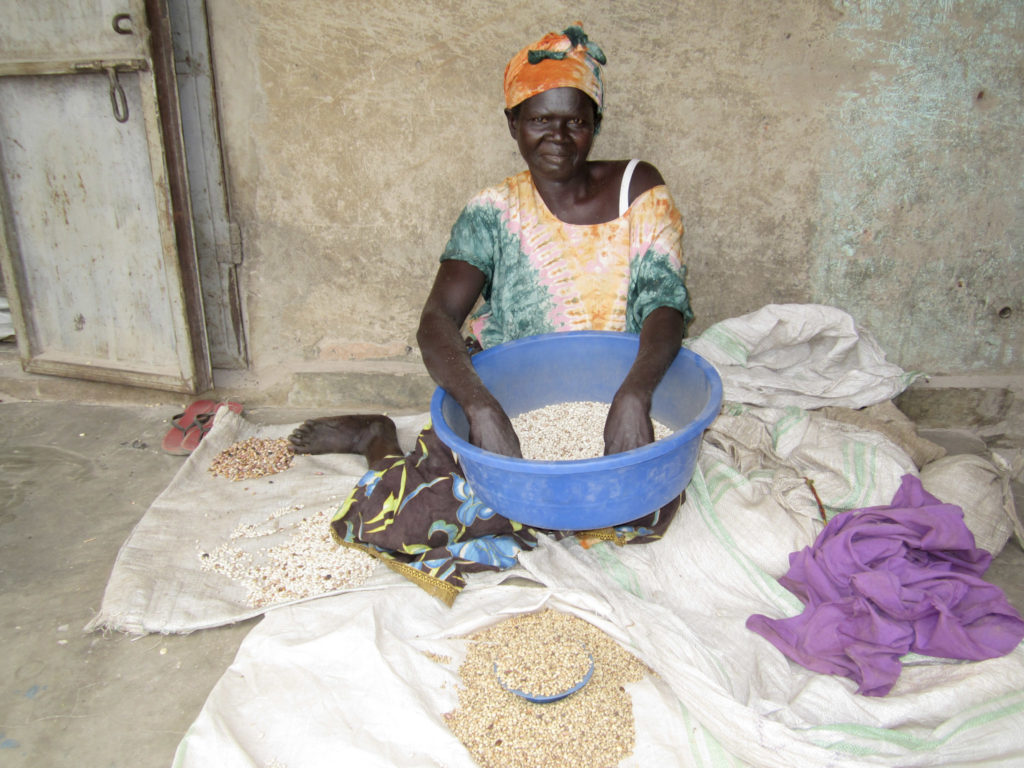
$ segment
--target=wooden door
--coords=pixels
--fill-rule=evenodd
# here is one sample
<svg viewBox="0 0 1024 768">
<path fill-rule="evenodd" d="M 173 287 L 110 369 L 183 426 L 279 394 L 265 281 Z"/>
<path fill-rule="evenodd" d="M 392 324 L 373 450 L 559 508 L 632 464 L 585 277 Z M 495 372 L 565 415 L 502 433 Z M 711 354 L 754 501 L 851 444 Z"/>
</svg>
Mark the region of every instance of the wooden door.
<svg viewBox="0 0 1024 768">
<path fill-rule="evenodd" d="M 23 367 L 28 371 L 185 392 L 208 390 L 212 380 L 193 234 L 166 0 L 7 0 L 0 21 L 0 252 Z"/>
</svg>

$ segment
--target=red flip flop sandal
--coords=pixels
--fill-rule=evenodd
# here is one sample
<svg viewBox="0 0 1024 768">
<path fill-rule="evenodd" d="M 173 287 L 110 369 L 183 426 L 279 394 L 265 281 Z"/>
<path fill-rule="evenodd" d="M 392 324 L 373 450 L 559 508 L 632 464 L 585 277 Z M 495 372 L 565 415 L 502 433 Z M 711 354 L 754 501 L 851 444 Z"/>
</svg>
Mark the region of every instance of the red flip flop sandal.
<svg viewBox="0 0 1024 768">
<path fill-rule="evenodd" d="M 199 428 L 195 422 L 190 423 L 187 428 L 180 423 L 178 418 L 184 415 L 179 413 L 171 422 L 171 427 L 163 439 L 162 444 L 162 448 L 164 452 L 174 455 L 187 455 L 191 453 L 191 449 L 186 449 L 183 444 L 186 437 L 190 432 L 194 432 Z"/>
<path fill-rule="evenodd" d="M 198 400 L 189 405 L 185 412 L 177 414 L 171 419 L 171 427 L 163 439 L 162 446 L 164 451 L 173 455 L 188 455 L 198 446 L 199 442 L 212 427 L 213 418 L 220 406 L 225 406 L 236 413 L 242 413 L 243 407 L 240 403 L 229 401 Z"/>
<path fill-rule="evenodd" d="M 196 423 L 184 435 L 181 442 L 181 449 L 190 454 L 199 444 L 203 437 L 212 429 L 214 417 L 214 414 L 199 414 L 196 418 Z"/>
</svg>

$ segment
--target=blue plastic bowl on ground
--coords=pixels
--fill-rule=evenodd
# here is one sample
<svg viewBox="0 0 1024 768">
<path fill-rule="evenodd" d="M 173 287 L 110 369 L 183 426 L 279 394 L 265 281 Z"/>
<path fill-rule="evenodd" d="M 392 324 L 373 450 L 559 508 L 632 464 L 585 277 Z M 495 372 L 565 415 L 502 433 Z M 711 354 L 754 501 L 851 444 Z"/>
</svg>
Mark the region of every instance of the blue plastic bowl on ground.
<svg viewBox="0 0 1024 768">
<path fill-rule="evenodd" d="M 702 434 L 719 412 L 722 399 L 722 383 L 715 369 L 701 357 L 683 347 L 655 391 L 650 416 L 674 430 L 669 437 L 631 451 L 590 459 L 567 461 L 530 461 L 485 451 L 468 442 L 468 422 L 460 405 L 440 387 L 431 399 L 431 420 L 438 437 L 456 453 L 476 498 L 505 517 L 531 526 L 556 530 L 586 530 L 628 523 L 664 506 L 682 493 L 694 472 Z M 510 417 L 555 403 L 579 401 L 610 402 L 637 355 L 639 336 L 616 332 L 580 331 L 548 334 L 521 339 L 484 350 L 472 358 L 475 369 Z"/>
</svg>

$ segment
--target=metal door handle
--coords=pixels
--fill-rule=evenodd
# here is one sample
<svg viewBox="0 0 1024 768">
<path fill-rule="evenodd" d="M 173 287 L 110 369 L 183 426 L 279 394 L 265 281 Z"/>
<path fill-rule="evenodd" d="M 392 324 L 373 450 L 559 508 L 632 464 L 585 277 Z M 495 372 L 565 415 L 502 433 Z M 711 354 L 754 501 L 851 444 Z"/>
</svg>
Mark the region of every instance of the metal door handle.
<svg viewBox="0 0 1024 768">
<path fill-rule="evenodd" d="M 129 114 L 125 91 L 120 83 L 118 78 L 117 69 L 113 67 L 106 68 L 110 87 L 110 98 L 114 116 L 117 121 L 121 123 L 127 122 Z"/>
<path fill-rule="evenodd" d="M 110 98 L 114 116 L 117 121 L 123 123 L 129 119 L 129 110 L 126 95 L 118 77 L 118 72 L 132 72 L 145 71 L 149 68 L 147 62 L 143 59 L 124 59 L 120 60 L 79 62 L 73 64 L 74 72 L 91 73 L 97 73 L 106 72 L 108 77 Z"/>
</svg>

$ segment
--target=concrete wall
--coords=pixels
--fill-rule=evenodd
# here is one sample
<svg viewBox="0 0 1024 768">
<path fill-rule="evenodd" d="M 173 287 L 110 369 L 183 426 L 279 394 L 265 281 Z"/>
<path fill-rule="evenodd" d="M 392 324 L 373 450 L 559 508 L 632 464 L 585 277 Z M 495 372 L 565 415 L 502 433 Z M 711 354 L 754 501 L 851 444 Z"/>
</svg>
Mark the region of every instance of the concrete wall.
<svg viewBox="0 0 1024 768">
<path fill-rule="evenodd" d="M 660 167 L 684 215 L 696 334 L 714 322 L 776 302 L 826 302 L 842 307 L 874 333 L 895 363 L 932 373 L 1016 373 L 1024 370 L 1024 137 L 1024 5 L 1017 0 L 822 1 L 680 0 L 582 2 L 451 0 L 207 0 L 232 207 L 245 239 L 244 286 L 253 375 L 304 404 L 333 399 L 325 380 L 346 374 L 351 388 L 360 376 L 421 373 L 414 337 L 418 314 L 452 223 L 470 194 L 523 168 L 502 116 L 501 78 L 505 62 L 524 44 L 579 19 L 608 55 L 606 119 L 593 158 L 642 157 Z"/>
</svg>

